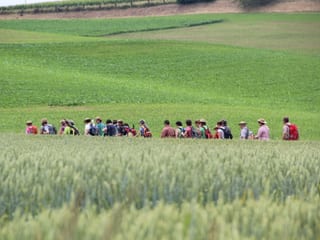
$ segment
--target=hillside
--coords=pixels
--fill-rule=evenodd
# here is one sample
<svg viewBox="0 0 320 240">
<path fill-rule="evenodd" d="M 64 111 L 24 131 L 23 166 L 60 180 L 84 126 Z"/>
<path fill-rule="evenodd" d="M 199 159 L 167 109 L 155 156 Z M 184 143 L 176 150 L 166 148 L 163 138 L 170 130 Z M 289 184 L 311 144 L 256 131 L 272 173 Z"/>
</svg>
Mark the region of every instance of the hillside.
<svg viewBox="0 0 320 240">
<path fill-rule="evenodd" d="M 218 0 L 212 3 L 203 3 L 188 5 L 169 4 L 147 7 L 138 7 L 119 9 L 114 9 L 94 11 L 61 12 L 53 13 L 23 14 L 22 16 L 18 14 L 8 14 L 0 15 L 0 19 L 27 19 L 70 18 L 104 18 L 127 17 L 154 16 L 163 16 L 181 14 L 215 13 L 234 13 L 255 12 L 286 12 L 284 13 L 293 12 L 320 12 L 320 1 L 314 0 L 287 0 L 279 2 L 266 6 L 248 10 L 241 7 L 235 2 L 230 0 Z"/>
</svg>

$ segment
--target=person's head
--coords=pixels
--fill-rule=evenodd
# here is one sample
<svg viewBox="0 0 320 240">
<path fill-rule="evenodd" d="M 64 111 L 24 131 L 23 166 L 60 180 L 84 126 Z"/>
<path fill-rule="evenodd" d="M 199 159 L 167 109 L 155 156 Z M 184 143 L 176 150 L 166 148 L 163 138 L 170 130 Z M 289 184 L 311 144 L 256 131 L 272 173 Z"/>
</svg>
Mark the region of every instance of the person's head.
<svg viewBox="0 0 320 240">
<path fill-rule="evenodd" d="M 227 121 L 223 119 L 224 120 L 219 121 L 221 122 L 221 126 L 227 126 Z"/>
<path fill-rule="evenodd" d="M 285 117 L 284 116 L 283 121 L 284 124 L 289 123 L 289 117 Z"/>
<path fill-rule="evenodd" d="M 181 121 L 177 121 L 176 124 L 177 127 L 182 127 L 182 122 Z"/>
<path fill-rule="evenodd" d="M 41 121 L 41 124 L 44 125 L 48 124 L 48 120 L 45 118 L 44 117 Z"/>
<path fill-rule="evenodd" d="M 27 126 L 32 126 L 32 121 L 30 120 L 29 119 L 26 123 Z"/>
<path fill-rule="evenodd" d="M 223 125 L 222 121 L 218 121 L 216 125 L 219 127 L 222 127 Z"/>
<path fill-rule="evenodd" d="M 247 123 L 245 121 L 241 121 L 239 124 L 239 125 L 241 129 L 245 127 L 246 127 Z"/>
<path fill-rule="evenodd" d="M 205 119 L 201 119 L 199 120 L 200 126 L 206 126 L 206 120 Z"/>
<path fill-rule="evenodd" d="M 113 125 L 117 125 L 117 120 L 113 120 Z"/>
<path fill-rule="evenodd" d="M 169 126 L 170 125 L 170 121 L 169 120 L 165 120 L 164 123 L 165 126 Z"/>
<path fill-rule="evenodd" d="M 139 122 L 140 125 L 144 125 L 145 124 L 145 120 L 142 120 L 142 118 Z"/>
<path fill-rule="evenodd" d="M 91 119 L 89 118 L 85 118 L 84 121 L 85 124 L 91 123 Z"/>
<path fill-rule="evenodd" d="M 106 124 L 112 124 L 113 123 L 112 120 L 108 119 L 106 120 Z"/>
<path fill-rule="evenodd" d="M 101 123 L 102 121 L 100 117 L 96 117 L 95 120 L 97 124 Z"/>
<path fill-rule="evenodd" d="M 192 126 L 192 122 L 189 118 L 187 121 L 186 119 L 186 125 L 188 126 Z"/>
<path fill-rule="evenodd" d="M 67 121 L 63 119 L 63 120 L 60 121 L 61 126 L 65 126 L 67 123 L 65 122 Z"/>
<path fill-rule="evenodd" d="M 117 125 L 120 126 L 124 125 L 123 124 L 123 119 L 122 121 L 121 119 L 117 121 Z"/>
<path fill-rule="evenodd" d="M 258 118 L 258 124 L 261 126 L 266 124 L 267 123 L 264 119 L 260 118 L 259 120 Z"/>
<path fill-rule="evenodd" d="M 195 125 L 199 127 L 200 125 L 200 120 L 196 120 L 195 123 Z"/>
</svg>

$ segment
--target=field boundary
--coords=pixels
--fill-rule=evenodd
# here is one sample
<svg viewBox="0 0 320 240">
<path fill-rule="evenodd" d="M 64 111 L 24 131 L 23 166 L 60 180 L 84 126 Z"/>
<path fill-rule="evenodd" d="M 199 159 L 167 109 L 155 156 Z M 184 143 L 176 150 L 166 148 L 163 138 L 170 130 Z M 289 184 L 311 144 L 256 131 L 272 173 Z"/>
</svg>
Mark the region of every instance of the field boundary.
<svg viewBox="0 0 320 240">
<path fill-rule="evenodd" d="M 303 12 L 320 12 L 320 1 L 316 0 L 288 0 L 274 3 L 266 6 L 247 9 L 242 8 L 237 2 L 230 0 L 218 0 L 208 3 L 201 3 L 186 5 L 175 4 L 175 1 L 169 0 L 152 0 L 148 1 L 133 1 L 132 7 L 130 1 L 124 2 L 122 6 L 118 4 L 116 9 L 110 5 L 108 9 L 99 8 L 98 10 L 91 9 L 74 11 L 65 11 L 45 13 L 23 12 L 24 13 L 18 12 L 9 14 L 5 13 L 0 14 L 0 19 L 57 19 L 66 18 L 64 19 L 73 18 L 106 18 L 129 17 L 160 16 L 164 16 L 182 14 L 222 13 L 235 13 L 258 12 L 282 13 Z M 135 2 L 140 4 L 135 5 Z"/>
<path fill-rule="evenodd" d="M 214 24 L 221 23 L 225 20 L 219 19 L 218 20 L 214 20 L 202 22 L 196 23 L 187 24 L 180 26 L 171 26 L 165 27 L 144 29 L 138 30 L 122 31 L 110 33 L 109 34 L 99 35 L 96 37 L 102 37 L 113 36 L 117 35 L 130 33 L 145 32 L 149 32 L 163 30 L 175 29 L 186 28 L 196 27 L 198 26 L 209 25 Z M 91 36 L 89 35 L 83 35 L 86 36 Z"/>
</svg>

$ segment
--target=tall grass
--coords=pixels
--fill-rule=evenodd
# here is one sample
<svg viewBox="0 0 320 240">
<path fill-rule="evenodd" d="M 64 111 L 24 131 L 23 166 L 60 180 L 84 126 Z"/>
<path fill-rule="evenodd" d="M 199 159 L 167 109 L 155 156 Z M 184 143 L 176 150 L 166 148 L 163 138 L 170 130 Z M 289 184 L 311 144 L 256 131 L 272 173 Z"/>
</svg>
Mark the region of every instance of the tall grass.
<svg viewBox="0 0 320 240">
<path fill-rule="evenodd" d="M 283 143 L 279 142 L 267 143 L 254 142 L 181 141 L 170 141 L 135 139 L 110 139 L 83 137 L 21 137 L 8 135 L 1 139 L 2 150 L 0 156 L 1 174 L 2 178 L 0 185 L 1 201 L 1 215 L 5 214 L 11 217 L 17 208 L 24 213 L 37 214 L 44 208 L 58 208 L 71 201 L 73 194 L 82 194 L 81 206 L 85 207 L 92 204 L 99 210 L 111 208 L 116 203 L 131 205 L 141 208 L 149 205 L 154 206 L 160 201 L 167 203 L 181 204 L 186 201 L 194 201 L 204 205 L 209 203 L 230 202 L 243 197 L 250 193 L 255 200 L 263 196 L 278 202 L 284 202 L 289 196 L 298 199 L 312 199 L 319 194 L 320 173 L 319 162 L 319 144 L 310 142 L 300 143 Z"/>
<path fill-rule="evenodd" d="M 147 139 L 112 139 L 88 137 L 58 137 L 7 135 L 0 137 L 0 195 L 1 239 L 33 238 L 46 239 L 52 238 L 101 239 L 109 237 L 113 239 L 150 239 L 154 238 L 181 239 L 227 238 L 238 239 L 252 238 L 257 239 L 315 239 L 319 237 L 320 158 L 318 142 L 289 143 L 285 142 L 259 142 L 243 141 L 229 142 Z"/>
</svg>

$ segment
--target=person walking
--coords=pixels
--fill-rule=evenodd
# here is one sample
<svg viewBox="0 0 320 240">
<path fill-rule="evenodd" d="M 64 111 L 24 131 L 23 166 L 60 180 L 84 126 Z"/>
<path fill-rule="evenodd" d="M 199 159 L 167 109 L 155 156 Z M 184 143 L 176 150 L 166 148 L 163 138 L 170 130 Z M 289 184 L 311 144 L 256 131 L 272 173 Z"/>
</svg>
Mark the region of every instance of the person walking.
<svg viewBox="0 0 320 240">
<path fill-rule="evenodd" d="M 215 130 L 214 139 L 224 139 L 225 137 L 224 133 L 224 129 L 221 121 L 217 122 L 217 123 L 214 129 Z"/>
<path fill-rule="evenodd" d="M 63 135 L 66 127 L 67 127 L 66 121 L 64 119 L 60 121 L 60 124 L 59 135 Z"/>
<path fill-rule="evenodd" d="M 66 126 L 63 133 L 65 135 L 78 135 L 76 136 L 80 135 L 80 131 L 79 130 L 75 125 L 74 121 L 73 120 L 69 120 L 65 119 Z"/>
<path fill-rule="evenodd" d="M 284 140 L 298 140 L 299 138 L 299 134 L 298 127 L 294 124 L 289 121 L 289 117 L 284 117 L 283 120 L 282 138 Z"/>
<path fill-rule="evenodd" d="M 258 121 L 259 127 L 257 135 L 256 134 L 255 139 L 263 140 L 266 141 L 264 140 L 269 140 L 270 138 L 270 131 L 268 126 L 266 124 L 268 123 L 263 119 L 262 118 L 258 119 Z"/>
<path fill-rule="evenodd" d="M 84 121 L 85 126 L 84 129 L 84 135 L 89 136 L 91 135 L 90 132 L 92 125 L 92 120 L 89 118 L 85 118 Z"/>
<path fill-rule="evenodd" d="M 221 123 L 221 129 L 223 130 L 224 134 L 224 139 L 233 139 L 233 135 L 232 135 L 230 127 L 228 125 L 226 120 L 224 119 L 220 121 Z"/>
<path fill-rule="evenodd" d="M 176 138 L 184 138 L 185 129 L 183 128 L 182 123 L 181 121 L 177 121 L 176 124 L 176 128 L 175 130 L 176 134 Z"/>
<path fill-rule="evenodd" d="M 26 123 L 26 127 L 25 132 L 27 135 L 32 134 L 37 134 L 38 132 L 38 128 L 35 126 L 33 124 L 31 120 L 28 120 Z"/>
<path fill-rule="evenodd" d="M 103 130 L 105 128 L 105 124 L 103 123 L 101 118 L 100 117 L 96 117 L 95 122 L 96 120 L 96 127 L 98 130 L 98 134 L 99 136 L 103 136 L 104 133 Z"/>
<path fill-rule="evenodd" d="M 247 126 L 247 123 L 245 121 L 241 121 L 239 124 L 240 128 L 240 138 L 241 140 L 245 140 L 250 138 L 251 135 L 252 137 L 252 133 Z"/>
<path fill-rule="evenodd" d="M 139 122 L 140 126 L 139 131 L 140 132 L 139 136 L 143 137 L 148 138 L 152 137 L 152 134 L 149 127 L 148 126 L 145 120 L 141 119 Z"/>
<path fill-rule="evenodd" d="M 49 135 L 57 134 L 57 131 L 55 127 L 51 124 L 49 124 L 47 119 L 45 118 L 41 120 L 41 123 L 40 134 Z"/>
<path fill-rule="evenodd" d="M 208 139 L 213 138 L 213 136 L 208 126 L 207 125 L 207 121 L 204 119 L 200 119 L 199 121 L 199 125 L 200 133 L 201 137 L 200 138 L 204 139 Z"/>
<path fill-rule="evenodd" d="M 188 119 L 187 121 L 186 119 L 186 127 L 184 133 L 184 138 L 194 138 L 194 136 L 192 136 L 196 134 L 193 134 L 193 131 L 192 120 Z"/>
<path fill-rule="evenodd" d="M 161 134 L 161 138 L 175 138 L 176 136 L 176 134 L 175 129 L 170 126 L 170 122 L 169 120 L 165 120 L 164 123 L 164 128 L 162 130 Z"/>
</svg>

